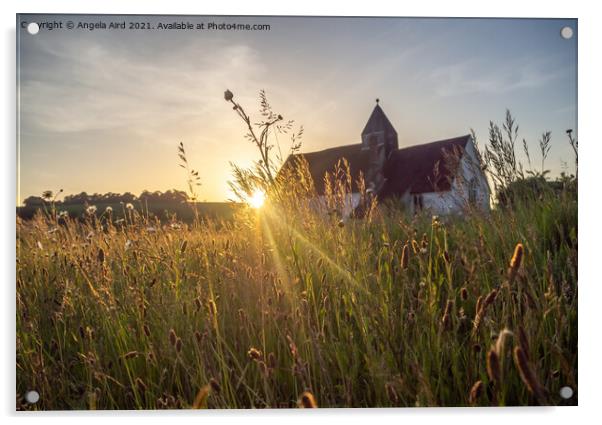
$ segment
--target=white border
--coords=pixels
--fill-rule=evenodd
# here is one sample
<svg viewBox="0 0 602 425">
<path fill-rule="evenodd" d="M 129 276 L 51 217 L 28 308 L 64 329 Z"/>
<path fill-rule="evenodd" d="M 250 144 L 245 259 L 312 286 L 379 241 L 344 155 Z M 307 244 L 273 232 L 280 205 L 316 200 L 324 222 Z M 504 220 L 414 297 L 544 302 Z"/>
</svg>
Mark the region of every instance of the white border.
<svg viewBox="0 0 602 425">
<path fill-rule="evenodd" d="M 601 22 L 593 2 L 564 1 L 528 2 L 521 0 L 503 0 L 496 3 L 464 0 L 444 1 L 425 1 L 393 4 L 379 0 L 332 3 L 318 0 L 304 0 L 293 4 L 283 1 L 226 1 L 206 3 L 176 0 L 163 1 L 149 0 L 142 2 L 118 0 L 100 0 L 93 2 L 25 0 L 15 3 L 2 2 L 3 65 L 1 69 L 5 95 L 1 105 L 3 137 L 1 158 L 2 162 L 3 204 L 0 221 L 2 238 L 0 259 L 3 278 L 2 314 L 4 346 L 0 351 L 2 355 L 0 411 L 6 419 L 27 423 L 40 419 L 46 423 L 104 423 L 108 420 L 124 423 L 139 419 L 151 424 L 164 423 L 171 418 L 176 421 L 220 423 L 224 422 L 267 423 L 297 423 L 343 421 L 351 423 L 364 423 L 374 415 L 380 421 L 402 423 L 432 423 L 453 422 L 487 424 L 506 424 L 510 421 L 545 420 L 547 424 L 588 423 L 601 416 L 597 408 L 602 390 L 602 348 L 600 327 L 602 314 L 602 282 L 599 269 L 602 237 L 597 197 L 602 179 L 598 173 L 602 156 L 600 133 L 596 115 L 600 109 L 601 97 L 599 80 L 602 73 L 600 61 Z M 581 283 L 579 302 L 579 408 L 433 409 L 405 409 L 323 410 L 318 412 L 274 411 L 169 412 L 70 413 L 14 414 L 15 365 L 15 281 L 14 205 L 16 187 L 15 82 L 15 14 L 19 13 L 114 13 L 151 14 L 313 15 L 380 16 L 458 16 L 485 17 L 558 17 L 579 19 L 579 135 L 582 141 L 580 149 L 580 195 L 579 232 L 580 252 L 579 271 Z"/>
</svg>

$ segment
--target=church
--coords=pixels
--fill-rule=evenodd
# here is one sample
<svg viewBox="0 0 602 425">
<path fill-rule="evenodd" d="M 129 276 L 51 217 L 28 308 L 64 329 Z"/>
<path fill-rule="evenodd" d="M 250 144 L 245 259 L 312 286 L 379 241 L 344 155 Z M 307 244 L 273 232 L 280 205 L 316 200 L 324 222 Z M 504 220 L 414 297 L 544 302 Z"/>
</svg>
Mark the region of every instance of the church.
<svg viewBox="0 0 602 425">
<path fill-rule="evenodd" d="M 471 134 L 422 144 L 399 148 L 397 132 L 385 114 L 377 99 L 376 104 L 361 134 L 361 142 L 315 152 L 296 154 L 301 155 L 307 162 L 318 196 L 323 199 L 325 191 L 325 174 L 335 169 L 336 164 L 344 158 L 348 161 L 353 184 L 344 216 L 348 216 L 359 207 L 361 198 L 357 183 L 361 174 L 364 178 L 366 190 L 380 201 L 391 197 L 401 204 L 411 214 L 423 211 L 436 215 L 462 214 L 468 208 L 490 210 L 490 189 Z M 295 155 L 291 155 L 285 162 L 284 167 L 293 161 Z"/>
</svg>

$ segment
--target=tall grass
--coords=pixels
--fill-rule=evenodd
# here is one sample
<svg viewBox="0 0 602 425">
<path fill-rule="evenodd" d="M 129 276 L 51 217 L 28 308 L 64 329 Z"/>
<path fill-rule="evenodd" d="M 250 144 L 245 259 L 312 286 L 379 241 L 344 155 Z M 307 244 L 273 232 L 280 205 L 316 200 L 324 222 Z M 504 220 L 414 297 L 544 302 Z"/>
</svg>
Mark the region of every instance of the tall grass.
<svg viewBox="0 0 602 425">
<path fill-rule="evenodd" d="M 577 388 L 577 206 L 575 197 L 567 192 L 558 197 L 550 194 L 483 215 L 433 220 L 429 215 L 410 218 L 401 211 L 374 212 L 369 219 L 339 222 L 338 218 L 298 205 L 293 209 L 275 205 L 241 211 L 235 221 L 171 225 L 151 222 L 134 209 L 119 226 L 92 213 L 85 222 L 40 213 L 33 221 L 17 222 L 17 394 L 34 389 L 42 395 L 36 406 L 17 399 L 19 409 L 148 409 L 190 407 L 196 405 L 213 408 L 292 407 L 308 402 L 307 391 L 319 407 L 428 406 L 576 404 L 577 397 L 565 402 L 557 394 L 562 385 Z M 519 242 L 523 247 L 519 266 L 513 256 Z M 497 361 L 494 374 L 488 354 L 493 348 Z"/>
<path fill-rule="evenodd" d="M 344 162 L 326 180 L 326 200 L 316 206 L 313 182 L 303 161 L 276 174 L 270 158 L 270 128 L 283 120 L 271 110 L 262 93 L 263 120 L 256 135 L 251 120 L 227 90 L 225 96 L 246 124 L 250 139 L 262 151 L 262 159 L 248 170 L 233 166 L 234 183 L 242 199 L 258 186 L 274 201 L 259 209 L 239 208 L 234 220 L 197 219 L 190 225 L 180 222 L 162 223 L 129 204 L 118 221 L 111 215 L 90 210 L 83 222 L 62 214 L 39 212 L 32 221 L 17 220 L 17 407 L 21 409 L 109 409 L 428 406 L 491 406 L 577 403 L 577 210 L 576 179 L 559 191 L 546 186 L 543 165 L 536 190 L 516 192 L 512 187 L 522 170 L 514 157 L 515 126 L 507 113 L 507 141 L 494 124 L 484 162 L 494 171 L 494 183 L 512 196 L 488 214 L 469 208 L 463 216 L 439 218 L 424 214 L 410 217 L 395 203 L 377 206 L 359 181 L 364 205 L 362 219 L 340 220 L 352 184 L 349 169 Z M 21 396 L 31 389 L 41 394 L 38 404 L 28 405 Z M 571 400 L 562 400 L 558 391 L 568 385 L 576 392 Z M 299 149 L 296 137 L 292 150 Z"/>
</svg>

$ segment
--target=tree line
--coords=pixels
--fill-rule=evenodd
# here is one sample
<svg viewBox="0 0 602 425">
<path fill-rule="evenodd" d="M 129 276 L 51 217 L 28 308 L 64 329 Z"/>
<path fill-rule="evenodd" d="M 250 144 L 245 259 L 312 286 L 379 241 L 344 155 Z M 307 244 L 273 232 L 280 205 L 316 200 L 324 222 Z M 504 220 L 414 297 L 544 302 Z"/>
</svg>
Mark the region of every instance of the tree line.
<svg viewBox="0 0 602 425">
<path fill-rule="evenodd" d="M 120 193 L 109 192 L 101 194 L 99 193 L 90 194 L 83 192 L 77 194 L 67 195 L 61 200 L 57 200 L 55 194 L 51 191 L 46 191 L 40 196 L 29 196 L 22 202 L 26 206 L 41 206 L 48 202 L 52 202 L 57 205 L 73 205 L 130 203 L 137 201 L 145 203 L 164 203 L 175 204 L 188 202 L 190 199 L 187 193 L 184 191 L 173 189 L 165 192 L 157 191 L 143 191 L 138 197 L 130 192 Z"/>
</svg>

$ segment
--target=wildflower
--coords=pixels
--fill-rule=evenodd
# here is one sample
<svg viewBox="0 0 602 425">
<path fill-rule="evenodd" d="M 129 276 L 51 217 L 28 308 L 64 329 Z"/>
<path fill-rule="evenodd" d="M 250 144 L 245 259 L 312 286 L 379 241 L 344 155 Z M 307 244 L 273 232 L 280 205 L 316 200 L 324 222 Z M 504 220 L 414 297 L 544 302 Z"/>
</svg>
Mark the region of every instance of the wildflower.
<svg viewBox="0 0 602 425">
<path fill-rule="evenodd" d="M 299 409 L 300 408 L 316 408 L 318 407 L 314 397 L 312 393 L 308 391 L 304 391 L 306 392 L 303 392 L 298 402 Z"/>
<path fill-rule="evenodd" d="M 183 227 L 178 223 L 171 223 L 170 226 L 171 229 L 175 230 L 179 230 Z"/>
<path fill-rule="evenodd" d="M 107 206 L 105 209 L 105 213 L 110 214 L 112 213 L 113 209 L 111 206 Z"/>
<path fill-rule="evenodd" d="M 134 208 L 133 204 L 131 203 L 127 203 L 126 205 L 126 209 L 131 210 L 135 209 Z"/>
<path fill-rule="evenodd" d="M 64 210 L 63 210 L 59 212 L 59 218 L 63 218 L 64 219 L 69 217 L 69 215 L 68 211 Z"/>
<path fill-rule="evenodd" d="M 93 205 L 91 205 L 86 208 L 86 213 L 90 215 L 94 215 L 96 213 L 97 209 L 97 207 Z"/>
<path fill-rule="evenodd" d="M 224 93 L 224 99 L 227 101 L 232 101 L 233 97 L 233 93 L 229 90 L 226 90 Z"/>
</svg>

